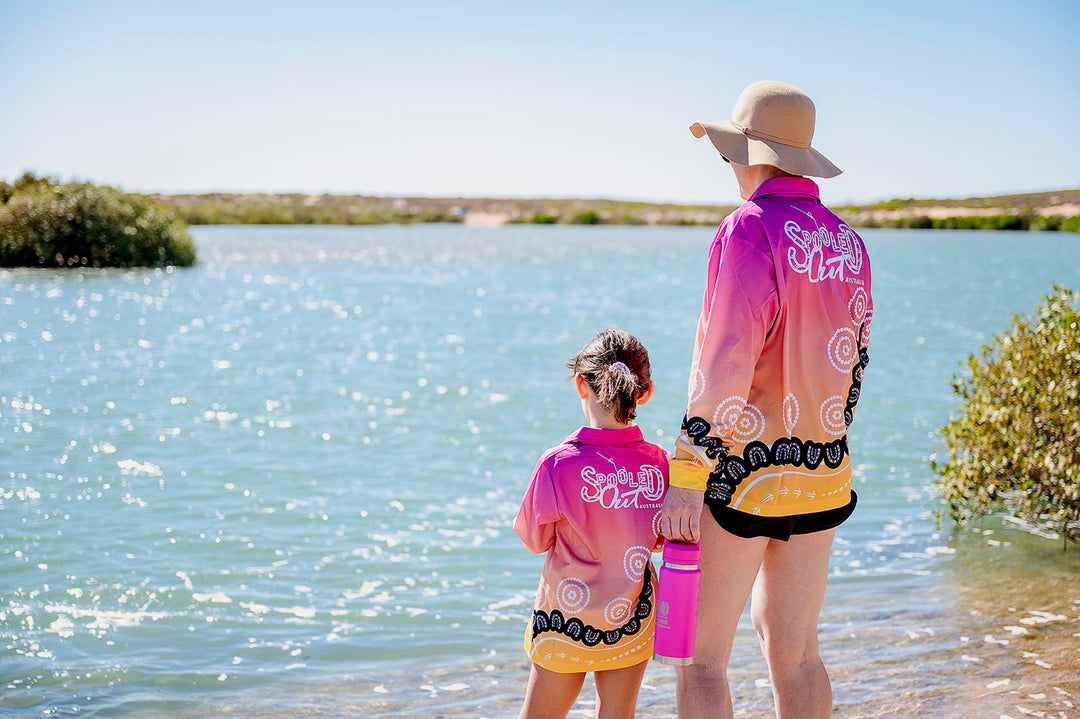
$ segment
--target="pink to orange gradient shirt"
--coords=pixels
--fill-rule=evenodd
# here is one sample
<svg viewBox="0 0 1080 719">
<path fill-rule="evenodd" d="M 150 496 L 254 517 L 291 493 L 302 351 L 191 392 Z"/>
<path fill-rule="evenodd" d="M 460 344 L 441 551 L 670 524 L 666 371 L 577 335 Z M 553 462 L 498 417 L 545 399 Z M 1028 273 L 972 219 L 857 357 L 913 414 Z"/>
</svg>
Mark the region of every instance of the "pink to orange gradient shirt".
<svg viewBox="0 0 1080 719">
<path fill-rule="evenodd" d="M 539 458 L 513 527 L 530 553 L 547 553 L 532 618 L 525 637 L 525 651 L 535 663 L 551 671 L 575 673 L 623 668 L 648 660 L 652 655 L 656 577 L 652 570 L 651 553 L 660 548 L 659 518 L 667 483 L 668 454 L 665 450 L 644 440 L 638 426 L 615 430 L 583 427 Z"/>
<path fill-rule="evenodd" d="M 860 394 L 873 309 L 868 256 L 858 235 L 820 203 L 817 184 L 802 177 L 783 177 L 766 180 L 742 206 L 724 220 L 709 251 L 708 275 L 691 368 L 688 407 L 670 469 L 670 485 L 707 491 L 707 502 L 755 515 L 786 516 L 831 510 L 847 505 L 851 498 L 851 467 L 846 435 Z"/>
</svg>

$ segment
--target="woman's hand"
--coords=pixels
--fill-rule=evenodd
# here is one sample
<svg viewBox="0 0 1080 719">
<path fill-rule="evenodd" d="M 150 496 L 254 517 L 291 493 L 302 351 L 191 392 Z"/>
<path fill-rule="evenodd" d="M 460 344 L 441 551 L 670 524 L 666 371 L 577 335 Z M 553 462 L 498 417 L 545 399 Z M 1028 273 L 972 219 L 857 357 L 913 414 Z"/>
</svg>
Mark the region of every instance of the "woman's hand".
<svg viewBox="0 0 1080 719">
<path fill-rule="evenodd" d="M 704 492 L 699 490 L 675 487 L 669 487 L 665 495 L 662 510 L 660 527 L 662 535 L 668 540 L 695 543 L 700 540 L 700 519 L 703 508 Z"/>
</svg>

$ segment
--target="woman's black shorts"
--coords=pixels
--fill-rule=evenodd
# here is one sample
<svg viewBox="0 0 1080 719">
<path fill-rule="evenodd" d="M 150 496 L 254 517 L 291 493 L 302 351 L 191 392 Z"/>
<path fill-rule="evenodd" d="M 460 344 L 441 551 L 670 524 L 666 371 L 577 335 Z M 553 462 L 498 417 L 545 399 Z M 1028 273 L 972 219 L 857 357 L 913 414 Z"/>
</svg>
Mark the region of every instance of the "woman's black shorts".
<svg viewBox="0 0 1080 719">
<path fill-rule="evenodd" d="M 843 507 L 814 513 L 782 517 L 763 517 L 746 513 L 723 506 L 710 506 L 712 514 L 719 526 L 730 533 L 743 538 L 766 537 L 783 541 L 787 541 L 793 535 L 808 534 L 835 528 L 845 521 L 854 511 L 857 501 L 857 492 L 851 491 L 851 502 Z"/>
</svg>

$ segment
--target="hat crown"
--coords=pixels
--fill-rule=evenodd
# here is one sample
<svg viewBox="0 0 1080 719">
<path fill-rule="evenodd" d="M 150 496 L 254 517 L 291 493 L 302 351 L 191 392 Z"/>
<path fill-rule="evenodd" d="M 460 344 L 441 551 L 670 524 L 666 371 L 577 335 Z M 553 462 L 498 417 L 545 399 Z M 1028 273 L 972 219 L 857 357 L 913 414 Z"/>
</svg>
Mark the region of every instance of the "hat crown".
<svg viewBox="0 0 1080 719">
<path fill-rule="evenodd" d="M 811 98 L 796 88 L 783 82 L 763 81 L 750 84 L 740 96 L 732 112 L 731 121 L 746 134 L 798 147 L 810 148 L 815 128 L 816 110 Z"/>
</svg>

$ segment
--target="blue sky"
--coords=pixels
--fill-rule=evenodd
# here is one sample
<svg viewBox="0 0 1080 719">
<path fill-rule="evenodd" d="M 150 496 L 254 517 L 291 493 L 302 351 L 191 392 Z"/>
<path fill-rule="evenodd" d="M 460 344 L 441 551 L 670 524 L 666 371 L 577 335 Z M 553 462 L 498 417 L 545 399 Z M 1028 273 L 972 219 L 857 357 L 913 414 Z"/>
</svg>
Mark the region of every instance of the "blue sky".
<svg viewBox="0 0 1080 719">
<path fill-rule="evenodd" d="M 0 0 L 0 178 L 12 179 L 24 170 L 115 185 L 137 192 L 285 191 L 444 196 L 599 197 L 686 202 L 736 203 L 737 189 L 730 172 L 705 140 L 694 140 L 686 128 L 692 121 L 725 120 L 743 86 L 760 79 L 784 80 L 811 94 L 819 111 L 814 145 L 847 171 L 821 184 L 826 202 L 865 202 L 896 197 L 962 197 L 1080 187 L 1080 40 L 1080 4 L 1070 0 L 881 3 L 865 2 L 482 2 L 85 2 Z"/>
</svg>

